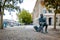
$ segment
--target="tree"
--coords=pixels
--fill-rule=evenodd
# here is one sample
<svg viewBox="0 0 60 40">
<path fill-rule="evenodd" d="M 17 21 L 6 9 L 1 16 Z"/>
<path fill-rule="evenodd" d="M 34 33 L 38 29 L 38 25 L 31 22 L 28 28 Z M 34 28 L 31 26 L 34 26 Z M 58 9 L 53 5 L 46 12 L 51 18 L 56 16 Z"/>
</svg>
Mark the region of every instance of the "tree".
<svg viewBox="0 0 60 40">
<path fill-rule="evenodd" d="M 27 11 L 23 9 L 20 13 L 17 14 L 20 24 L 21 23 L 29 24 L 32 23 L 32 18 L 31 14 Z"/>
<path fill-rule="evenodd" d="M 59 13 L 60 13 L 60 0 L 44 0 L 45 5 L 46 7 L 55 9 L 54 12 L 55 12 L 54 19 L 54 29 L 56 29 L 56 14 Z"/>
<path fill-rule="evenodd" d="M 20 10 L 20 7 L 16 5 L 19 3 L 22 3 L 24 1 L 22 0 L 0 0 L 0 29 L 3 29 L 3 18 L 4 10 L 8 10 L 10 12 L 16 10 Z M 2 10 L 1 11 L 1 9 L 2 9 Z"/>
</svg>

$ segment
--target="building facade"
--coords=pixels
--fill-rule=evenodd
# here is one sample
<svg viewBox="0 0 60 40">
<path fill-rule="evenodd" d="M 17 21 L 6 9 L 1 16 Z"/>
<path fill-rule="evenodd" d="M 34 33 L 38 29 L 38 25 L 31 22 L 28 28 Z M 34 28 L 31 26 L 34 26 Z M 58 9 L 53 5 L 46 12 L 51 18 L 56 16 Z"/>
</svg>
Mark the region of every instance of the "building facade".
<svg viewBox="0 0 60 40">
<path fill-rule="evenodd" d="M 33 10 L 33 15 L 32 13 L 33 17 L 33 24 L 35 25 L 39 25 L 39 21 L 38 20 L 40 16 L 41 13 L 45 16 L 47 20 L 46 20 L 48 25 L 54 25 L 54 10 L 52 8 L 48 11 L 44 5 L 43 0 L 37 0 Z M 56 25 L 59 25 L 60 23 L 60 14 L 57 14 L 56 17 Z"/>
</svg>

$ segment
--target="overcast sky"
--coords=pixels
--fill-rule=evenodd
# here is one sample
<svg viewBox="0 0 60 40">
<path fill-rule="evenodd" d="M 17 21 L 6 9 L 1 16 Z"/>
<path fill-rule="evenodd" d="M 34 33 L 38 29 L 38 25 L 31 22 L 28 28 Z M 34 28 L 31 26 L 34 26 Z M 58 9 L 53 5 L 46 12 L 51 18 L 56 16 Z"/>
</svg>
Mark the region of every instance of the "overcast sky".
<svg viewBox="0 0 60 40">
<path fill-rule="evenodd" d="M 34 6 L 36 2 L 36 0 L 24 0 L 22 4 L 18 4 L 19 7 L 20 5 L 20 8 L 27 10 L 31 13 L 33 10 Z M 16 18 L 16 12 L 14 12 L 10 13 L 14 16 L 12 17 L 13 16 L 9 15 L 9 13 L 6 9 L 4 12 L 5 14 L 3 18 L 4 19 L 10 19 L 14 20 L 12 19 L 16 20 L 17 16 Z"/>
<path fill-rule="evenodd" d="M 25 9 L 29 11 L 30 12 L 32 12 L 35 4 L 36 0 L 24 0 L 24 1 L 20 6 L 20 7 Z"/>
</svg>

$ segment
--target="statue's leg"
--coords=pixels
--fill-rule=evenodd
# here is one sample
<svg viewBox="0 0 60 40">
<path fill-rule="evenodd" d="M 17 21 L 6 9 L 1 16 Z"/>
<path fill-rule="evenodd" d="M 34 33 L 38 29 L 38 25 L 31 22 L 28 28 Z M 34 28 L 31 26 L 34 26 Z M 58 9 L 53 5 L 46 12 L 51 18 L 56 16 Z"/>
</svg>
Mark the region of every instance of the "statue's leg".
<svg viewBox="0 0 60 40">
<path fill-rule="evenodd" d="M 39 31 L 43 33 L 43 29 L 44 27 L 42 23 L 39 27 Z"/>
<path fill-rule="evenodd" d="M 43 32 L 43 30 L 44 26 L 42 24 L 41 29 L 42 34 Z"/>
<path fill-rule="evenodd" d="M 44 24 L 45 28 L 45 32 L 47 33 L 47 31 L 48 25 L 46 24 Z"/>
<path fill-rule="evenodd" d="M 48 25 L 46 23 L 45 31 L 47 34 L 47 31 Z"/>
<path fill-rule="evenodd" d="M 36 26 L 34 26 L 34 28 L 38 33 L 38 27 Z"/>
<path fill-rule="evenodd" d="M 42 28 L 41 29 L 41 25 L 40 27 L 39 25 L 38 32 L 40 32 Z"/>
</svg>

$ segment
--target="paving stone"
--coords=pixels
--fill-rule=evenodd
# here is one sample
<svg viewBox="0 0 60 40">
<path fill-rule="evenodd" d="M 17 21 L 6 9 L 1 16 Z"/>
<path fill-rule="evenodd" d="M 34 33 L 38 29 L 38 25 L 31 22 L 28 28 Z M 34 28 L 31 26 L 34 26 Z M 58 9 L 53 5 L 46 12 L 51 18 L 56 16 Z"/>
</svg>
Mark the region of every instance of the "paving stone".
<svg viewBox="0 0 60 40">
<path fill-rule="evenodd" d="M 7 28 L 0 30 L 0 40 L 60 40 L 60 29 L 56 30 L 58 31 L 54 30 L 48 29 L 48 33 L 46 34 L 42 34 L 44 33 L 37 32 L 32 28 L 33 29 L 25 28 L 27 26 L 24 27 L 20 28 L 22 27 L 17 27 Z"/>
</svg>

